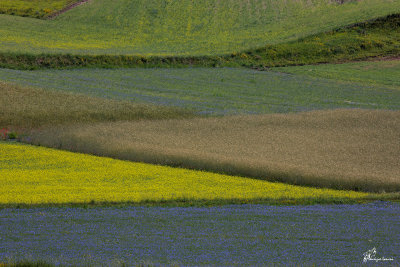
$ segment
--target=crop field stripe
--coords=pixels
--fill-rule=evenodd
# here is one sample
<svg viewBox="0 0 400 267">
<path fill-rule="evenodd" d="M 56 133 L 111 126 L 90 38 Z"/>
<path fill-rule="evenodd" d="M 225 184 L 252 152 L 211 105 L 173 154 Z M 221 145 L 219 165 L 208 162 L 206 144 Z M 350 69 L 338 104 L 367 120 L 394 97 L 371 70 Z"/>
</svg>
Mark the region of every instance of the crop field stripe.
<svg viewBox="0 0 400 267">
<path fill-rule="evenodd" d="M 359 205 L 270 206 L 266 205 L 233 205 L 217 207 L 116 207 L 64 208 L 54 207 L 7 209 L 0 210 L 2 250 L 0 261 L 5 263 L 45 261 L 56 266 L 61 264 L 69 266 L 225 266 L 327 266 L 360 266 L 363 259 L 363 254 L 376 245 L 379 254 L 395 260 L 390 262 L 394 267 L 400 264 L 400 252 L 398 248 L 400 237 L 400 204 L 384 202 L 377 202 Z M 22 266 L 49 267 L 45 265 L 18 265 Z"/>
<path fill-rule="evenodd" d="M 341 64 L 327 64 L 317 65 L 276 68 L 272 69 L 273 71 L 296 74 L 311 76 L 330 79 L 337 81 L 347 81 L 363 83 L 367 86 L 376 85 L 386 87 L 388 86 L 397 90 L 400 90 L 400 58 L 395 59 L 391 59 L 376 61 L 357 62 Z"/>
<path fill-rule="evenodd" d="M 272 72 L 264 72 L 240 68 L 222 68 L 144 69 L 90 69 L 23 71 L 4 69 L 0 69 L 0 79 L 25 86 L 87 94 L 92 96 L 143 103 L 148 103 L 173 106 L 195 110 L 201 113 L 222 115 L 244 113 L 250 114 L 259 113 L 283 113 L 322 109 L 347 108 L 385 109 L 400 110 L 400 97 L 398 67 L 393 67 L 393 75 L 387 85 L 373 84 L 368 84 L 350 81 L 333 82 L 329 79 L 299 74 L 288 74 Z M 376 80 L 380 80 L 378 71 Z"/>
<path fill-rule="evenodd" d="M 171 200 L 227 200 L 231 199 L 242 200 L 262 199 L 281 200 L 312 199 L 316 201 L 320 199 L 341 200 L 366 200 L 370 194 L 347 191 L 342 191 L 302 187 L 231 176 L 159 166 L 141 163 L 134 163 L 80 154 L 33 146 L 0 142 L 0 204 L 50 204 L 104 202 L 141 202 L 148 201 L 161 202 Z"/>
<path fill-rule="evenodd" d="M 0 107 L 0 128 L 11 128 L 15 130 L 24 130 L 41 127 L 48 125 L 87 123 L 103 121 L 126 121 L 150 119 L 187 118 L 195 116 L 194 112 L 187 110 L 172 107 L 158 106 L 150 104 L 136 103 L 120 100 L 115 100 L 89 96 L 83 94 L 39 89 L 37 88 L 25 87 L 4 83 L 0 81 Z"/>
</svg>

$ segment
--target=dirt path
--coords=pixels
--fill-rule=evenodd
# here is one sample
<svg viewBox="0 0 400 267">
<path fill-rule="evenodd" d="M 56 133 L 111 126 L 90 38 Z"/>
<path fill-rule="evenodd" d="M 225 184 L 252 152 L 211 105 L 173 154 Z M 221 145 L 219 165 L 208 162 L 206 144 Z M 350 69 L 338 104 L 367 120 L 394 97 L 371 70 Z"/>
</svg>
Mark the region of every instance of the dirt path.
<svg viewBox="0 0 400 267">
<path fill-rule="evenodd" d="M 50 19 L 49 20 L 53 19 L 58 16 L 78 6 L 90 1 L 91 0 L 80 0 L 80 1 L 73 3 L 62 9 L 46 17 L 46 19 Z"/>
</svg>

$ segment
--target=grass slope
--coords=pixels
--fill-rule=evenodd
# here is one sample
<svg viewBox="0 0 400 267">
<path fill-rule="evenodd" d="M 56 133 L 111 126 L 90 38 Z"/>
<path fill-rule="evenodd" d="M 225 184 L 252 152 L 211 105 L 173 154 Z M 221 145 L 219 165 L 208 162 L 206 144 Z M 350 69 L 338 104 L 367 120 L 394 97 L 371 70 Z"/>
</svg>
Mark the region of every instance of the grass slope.
<svg viewBox="0 0 400 267">
<path fill-rule="evenodd" d="M 80 0 L 0 0 L 0 14 L 4 14 L 21 16 L 26 17 L 42 18 L 46 17 L 60 10 L 61 10 L 67 6 L 79 1 Z"/>
<path fill-rule="evenodd" d="M 324 63 L 337 63 L 365 59 L 371 57 L 391 57 L 400 55 L 400 14 L 392 15 L 340 28 L 334 30 L 300 39 L 292 42 L 284 43 L 277 45 L 269 45 L 248 51 L 240 55 L 240 59 L 236 59 L 236 62 L 242 65 L 257 68 L 261 68 L 278 66 L 297 65 Z"/>
<path fill-rule="evenodd" d="M 319 109 L 347 108 L 390 109 L 396 110 L 400 109 L 400 88 L 397 84 L 398 76 L 394 75 L 391 84 L 385 85 L 368 85 L 343 81 L 333 82 L 329 79 L 310 77 L 302 74 L 298 75 L 269 72 L 263 72 L 241 68 L 232 69 L 224 68 L 184 68 L 182 69 L 88 69 L 24 71 L 4 69 L 0 69 L 0 80 L 11 82 L 23 85 L 83 93 L 94 96 L 157 104 L 191 108 L 196 109 L 202 113 L 218 114 L 295 112 Z M 393 66 L 392 72 L 398 73 L 397 67 Z M 10 109 L 18 109 L 17 105 Z M 379 79 L 380 72 L 375 79 Z"/>
<path fill-rule="evenodd" d="M 303 185 L 378 192 L 383 191 L 400 191 L 400 111 L 348 110 L 333 110 L 291 114 L 277 114 L 242 116 L 228 116 L 220 118 L 207 118 L 179 120 L 103 123 L 88 125 L 78 125 L 46 129 L 32 133 L 30 142 L 37 144 L 69 150 L 129 160 L 204 170 Z"/>
<path fill-rule="evenodd" d="M 146 104 L 136 104 L 131 102 L 110 100 L 65 92 L 60 92 L 16 86 L 0 82 L 0 128 L 7 127 L 19 129 L 27 129 L 41 127 L 47 125 L 52 125 L 74 123 L 88 123 L 104 121 L 138 120 L 145 119 L 186 118 L 195 116 L 188 111 L 170 107 L 157 106 Z"/>
<path fill-rule="evenodd" d="M 4 205 L 29 204 L 27 205 L 103 202 L 126 202 L 139 203 L 144 202 L 189 201 L 197 201 L 240 200 L 244 202 L 261 199 L 282 202 L 288 201 L 301 202 L 305 200 L 312 202 L 347 201 L 366 200 L 369 195 L 365 193 L 301 187 L 250 179 L 175 168 L 157 166 L 140 163 L 133 163 L 98 157 L 18 144 L 8 144 L 0 141 L 0 204 Z"/>
<path fill-rule="evenodd" d="M 119 54 L 160 55 L 215 55 L 264 46 L 268 44 L 278 44 L 359 22 L 400 12 L 400 0 L 375 0 L 349 1 L 323 0 L 276 1 L 264 0 L 255 1 L 239 0 L 218 1 L 214 0 L 195 1 L 189 0 L 168 1 L 150 0 L 95 0 L 63 14 L 54 20 L 47 21 L 4 15 L 0 15 L 0 51 L 33 54 L 44 53 L 99 54 Z"/>
</svg>

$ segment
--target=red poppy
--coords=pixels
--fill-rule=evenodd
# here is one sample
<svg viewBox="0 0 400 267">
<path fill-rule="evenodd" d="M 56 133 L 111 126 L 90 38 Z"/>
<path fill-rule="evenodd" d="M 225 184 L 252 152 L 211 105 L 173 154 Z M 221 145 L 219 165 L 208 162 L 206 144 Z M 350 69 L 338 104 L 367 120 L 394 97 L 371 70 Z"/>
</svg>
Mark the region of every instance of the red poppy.
<svg viewBox="0 0 400 267">
<path fill-rule="evenodd" d="M 0 134 L 3 140 L 7 139 L 8 131 L 8 129 L 4 128 L 2 129 L 0 129 Z"/>
</svg>

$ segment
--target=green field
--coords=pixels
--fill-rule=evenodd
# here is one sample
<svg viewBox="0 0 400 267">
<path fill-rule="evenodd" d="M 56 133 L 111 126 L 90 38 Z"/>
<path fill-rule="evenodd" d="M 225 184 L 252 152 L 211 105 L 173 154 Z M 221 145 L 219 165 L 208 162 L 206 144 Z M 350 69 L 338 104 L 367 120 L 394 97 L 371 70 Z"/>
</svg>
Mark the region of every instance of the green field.
<svg viewBox="0 0 400 267">
<path fill-rule="evenodd" d="M 281 72 L 304 75 L 335 80 L 358 82 L 362 84 L 389 87 L 399 90 L 400 88 L 400 62 L 399 58 L 394 60 L 376 61 L 357 62 L 342 64 L 329 64 L 289 67 L 277 68 L 273 69 L 274 71 Z"/>
<path fill-rule="evenodd" d="M 192 56 L 167 56 L 91 55 L 51 54 L 38 54 L 0 53 L 0 67 L 16 69 L 47 69 L 54 68 L 58 69 L 83 67 L 102 68 L 133 67 L 137 68 L 174 67 L 186 67 L 190 66 L 203 67 L 248 67 L 260 70 L 265 70 L 271 67 L 323 63 L 340 63 L 357 60 L 362 60 L 371 58 L 375 60 L 380 59 L 396 58 L 400 53 L 400 32 L 398 28 L 400 24 L 400 14 L 395 14 L 333 30 L 286 43 L 267 45 L 241 52 L 235 52 L 226 55 Z"/>
<path fill-rule="evenodd" d="M 345 1 L 344 5 L 332 0 L 322 0 L 276 1 L 262 0 L 253 2 L 242 0 L 217 1 L 213 0 L 198 1 L 186 0 L 169 1 L 149 0 L 94 0 L 86 4 L 75 8 L 51 21 L 5 15 L 0 15 L 0 51 L 32 54 L 45 53 L 96 54 L 175 55 L 214 55 L 237 52 L 252 48 L 262 47 L 268 44 L 278 44 L 359 22 L 400 12 L 400 0 L 379 0 Z"/>
<path fill-rule="evenodd" d="M 98 55 L 86 54 L 52 54 L 48 51 L 44 54 L 39 54 L 12 52 L 0 52 L 0 67 L 19 69 L 36 69 L 90 67 L 112 68 L 121 67 L 153 67 L 185 67 L 189 66 L 208 67 L 237 67 L 241 66 L 264 70 L 269 67 L 323 63 L 338 63 L 371 58 L 394 57 L 400 54 L 400 32 L 397 27 L 400 23 L 400 14 L 394 14 L 338 28 L 289 42 L 274 44 L 269 44 L 245 50 L 237 51 L 222 55 L 212 55 L 202 56 L 196 55 L 174 56 L 133 55 L 121 54 L 117 55 L 107 54 Z"/>
<path fill-rule="evenodd" d="M 0 79 L 26 86 L 82 93 L 99 97 L 174 106 L 195 109 L 201 113 L 212 114 L 263 113 L 279 113 L 305 111 L 318 109 L 351 108 L 387 109 L 400 110 L 400 91 L 397 85 L 398 77 L 394 77 L 392 84 L 366 86 L 357 82 L 341 81 L 333 82 L 329 79 L 272 72 L 263 72 L 240 68 L 220 68 L 138 69 L 88 69 L 24 71 L 4 69 L 0 69 Z"/>
<path fill-rule="evenodd" d="M 301 203 L 352 202 L 378 199 L 382 196 L 350 191 L 342 191 L 294 186 L 251 179 L 175 168 L 156 166 L 148 164 L 128 162 L 31 146 L 19 144 L 12 144 L 0 142 L 0 205 L 35 204 L 87 204 L 91 202 L 105 203 L 134 203 L 180 201 L 184 202 L 209 201 L 243 201 L 243 203 L 255 201 Z"/>
<path fill-rule="evenodd" d="M 58 11 L 71 4 L 79 0 L 0 0 L 0 14 L 16 15 L 19 16 L 28 17 L 41 18 L 46 17 L 53 13 Z"/>
</svg>

